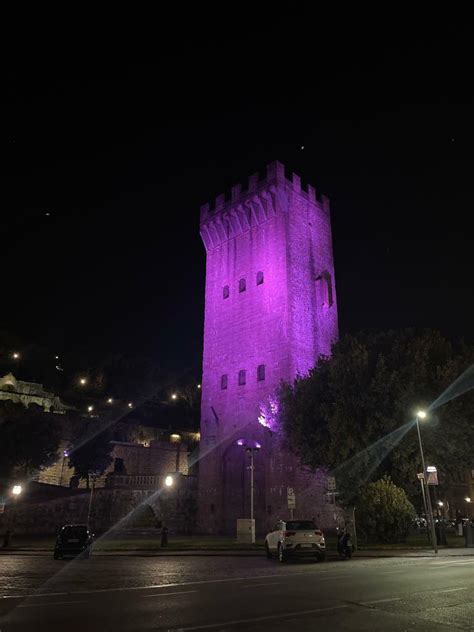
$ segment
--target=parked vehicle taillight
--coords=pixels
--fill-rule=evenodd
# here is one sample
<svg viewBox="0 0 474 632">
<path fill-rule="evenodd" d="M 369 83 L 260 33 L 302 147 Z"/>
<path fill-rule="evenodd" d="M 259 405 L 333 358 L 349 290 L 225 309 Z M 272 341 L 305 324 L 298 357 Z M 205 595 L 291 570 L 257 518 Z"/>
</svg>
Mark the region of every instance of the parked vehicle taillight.
<svg viewBox="0 0 474 632">
<path fill-rule="evenodd" d="M 323 536 L 323 532 L 320 530 L 316 530 L 315 533 L 315 535 L 319 536 Z"/>
<path fill-rule="evenodd" d="M 285 531 L 284 533 L 285 537 L 293 536 L 297 534 L 296 533 L 295 531 Z"/>
</svg>

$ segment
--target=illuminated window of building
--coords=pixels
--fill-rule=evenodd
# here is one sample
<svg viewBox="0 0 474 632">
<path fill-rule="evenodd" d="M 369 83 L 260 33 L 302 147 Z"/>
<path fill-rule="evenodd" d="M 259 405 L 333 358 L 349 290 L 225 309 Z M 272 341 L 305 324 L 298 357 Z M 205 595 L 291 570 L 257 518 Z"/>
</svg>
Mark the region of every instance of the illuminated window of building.
<svg viewBox="0 0 474 632">
<path fill-rule="evenodd" d="M 227 285 L 223 287 L 223 297 L 224 299 L 228 298 L 230 293 L 229 286 Z"/>
<path fill-rule="evenodd" d="M 246 371 L 244 370 L 240 370 L 238 376 L 238 384 L 241 385 L 245 385 L 246 383 Z"/>
<path fill-rule="evenodd" d="M 259 285 L 263 284 L 264 280 L 264 276 L 263 271 L 258 271 L 256 277 L 256 284 Z"/>
<path fill-rule="evenodd" d="M 227 374 L 223 374 L 221 377 L 221 389 L 223 390 L 227 389 L 228 385 L 228 378 Z"/>
<path fill-rule="evenodd" d="M 239 292 L 241 293 L 245 291 L 246 289 L 246 280 L 245 278 L 241 278 L 239 281 Z"/>
<path fill-rule="evenodd" d="M 265 379 L 265 366 L 264 364 L 257 366 L 257 381 L 264 381 Z"/>
</svg>

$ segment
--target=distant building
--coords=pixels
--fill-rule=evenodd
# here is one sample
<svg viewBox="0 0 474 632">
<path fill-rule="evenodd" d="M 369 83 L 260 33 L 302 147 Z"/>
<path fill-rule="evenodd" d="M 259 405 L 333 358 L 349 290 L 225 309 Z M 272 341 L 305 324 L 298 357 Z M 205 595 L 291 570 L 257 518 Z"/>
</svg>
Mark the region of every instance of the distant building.
<svg viewBox="0 0 474 632">
<path fill-rule="evenodd" d="M 26 407 L 31 404 L 35 404 L 43 408 L 44 412 L 63 414 L 74 408 L 64 404 L 58 396 L 45 390 L 42 384 L 17 380 L 11 372 L 0 378 L 0 401 L 11 401 L 15 403 L 19 403 Z"/>
</svg>

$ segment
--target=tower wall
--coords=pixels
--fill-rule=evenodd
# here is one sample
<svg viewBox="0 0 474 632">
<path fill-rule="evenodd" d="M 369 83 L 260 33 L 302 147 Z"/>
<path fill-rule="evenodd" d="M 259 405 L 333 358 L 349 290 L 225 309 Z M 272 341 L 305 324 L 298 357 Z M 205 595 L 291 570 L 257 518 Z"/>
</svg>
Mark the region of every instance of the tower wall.
<svg viewBox="0 0 474 632">
<path fill-rule="evenodd" d="M 263 530 L 283 514 L 286 504 L 286 486 L 303 487 L 308 493 L 307 476 L 293 456 L 282 448 L 280 436 L 259 424 L 262 405 L 274 393 L 281 381 L 292 381 L 297 374 L 304 375 L 315 364 L 319 354 L 329 354 L 331 345 L 337 337 L 337 311 L 328 201 L 319 202 L 312 187 L 302 191 L 299 177 L 294 175 L 291 181 L 286 179 L 283 165 L 277 162 L 268 166 L 266 177 L 259 181 L 257 176 L 251 176 L 247 192 L 234 186 L 229 202 L 219 195 L 213 210 L 207 205 L 201 208 L 201 234 L 207 253 L 201 424 L 201 453 L 199 495 L 200 523 L 203 530 L 232 532 L 237 518 L 249 516 L 249 473 L 246 451 L 235 442 L 240 439 L 257 441 L 262 447 L 255 459 L 255 515 L 258 529 Z"/>
</svg>

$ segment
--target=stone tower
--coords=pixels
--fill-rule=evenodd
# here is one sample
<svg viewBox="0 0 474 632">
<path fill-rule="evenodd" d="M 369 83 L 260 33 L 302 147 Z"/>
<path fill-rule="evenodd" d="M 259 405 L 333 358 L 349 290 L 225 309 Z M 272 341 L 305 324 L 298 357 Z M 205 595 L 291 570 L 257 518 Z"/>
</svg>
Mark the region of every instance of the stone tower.
<svg viewBox="0 0 474 632">
<path fill-rule="evenodd" d="M 257 531 L 262 532 L 278 519 L 288 517 L 287 486 L 296 490 L 296 517 L 318 517 L 322 525 L 329 514 L 322 477 L 305 470 L 283 447 L 277 427 L 278 403 L 273 395 L 281 381 L 291 382 L 298 375 L 304 375 L 314 366 L 319 356 L 330 354 L 331 346 L 338 336 L 338 325 L 329 203 L 324 196 L 319 201 L 312 185 L 303 190 L 299 176 L 295 174 L 288 180 L 282 163 L 275 162 L 267 166 L 266 177 L 260 180 L 257 173 L 249 178 L 248 189 L 243 192 L 240 185 L 233 187 L 230 200 L 217 196 L 214 208 L 207 204 L 201 207 L 200 232 L 207 252 L 201 422 L 201 449 L 199 495 L 199 521 L 202 531 L 235 533 L 235 519 L 250 517 L 250 491 L 248 457 L 239 440 L 259 442 L 261 448 L 255 457 L 255 515 Z"/>
</svg>

